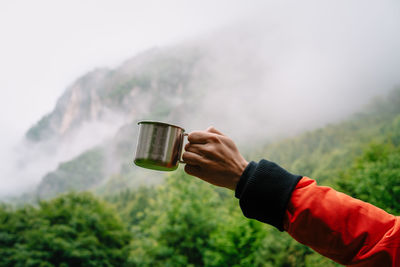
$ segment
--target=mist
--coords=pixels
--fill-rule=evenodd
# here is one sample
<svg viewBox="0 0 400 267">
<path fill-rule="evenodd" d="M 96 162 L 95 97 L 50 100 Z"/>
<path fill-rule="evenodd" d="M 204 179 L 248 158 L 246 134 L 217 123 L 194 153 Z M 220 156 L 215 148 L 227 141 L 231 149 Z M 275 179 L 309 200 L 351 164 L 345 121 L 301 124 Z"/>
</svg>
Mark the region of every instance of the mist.
<svg viewBox="0 0 400 267">
<path fill-rule="evenodd" d="M 208 40 L 209 58 L 203 64 L 214 80 L 204 89 L 207 93 L 196 108 L 195 117 L 185 119 L 184 123 L 191 129 L 204 129 L 211 124 L 224 131 L 246 147 L 252 139 L 253 143 L 292 135 L 344 119 L 350 115 L 361 110 L 376 96 L 382 96 L 400 84 L 400 52 L 398 48 L 400 44 L 400 15 L 400 4 L 393 2 L 352 1 L 350 2 L 304 1 L 271 5 L 263 10 L 262 16 L 256 16 L 233 25 L 223 33 L 214 32 Z"/>
<path fill-rule="evenodd" d="M 87 150 L 102 144 L 114 136 L 118 129 L 126 122 L 121 114 L 114 114 L 110 112 L 104 119 L 84 123 L 81 127 L 67 136 L 51 138 L 45 141 L 38 143 L 34 143 L 24 139 L 17 145 L 10 146 L 7 154 L 2 154 L 0 159 L 3 163 L 7 163 L 1 170 L 2 177 L 6 177 L 5 181 L 0 189 L 0 197 L 9 197 L 21 193 L 33 191 L 42 178 L 49 172 L 54 170 L 62 163 L 72 159 Z"/>
<path fill-rule="evenodd" d="M 350 115 L 361 110 L 373 97 L 382 96 L 400 84 L 400 3 L 396 1 L 282 1 L 278 2 L 254 2 L 250 12 L 245 16 L 240 16 L 232 23 L 191 37 L 170 46 L 179 46 L 202 51 L 202 57 L 195 68 L 199 74 L 190 81 L 188 87 L 199 92 L 197 104 L 186 105 L 186 94 L 171 96 L 171 100 L 180 112 L 170 117 L 168 122 L 180 125 L 189 131 L 204 129 L 212 125 L 234 139 L 242 149 L 293 135 L 345 119 Z M 1 173 L 3 185 L 0 191 L 0 195 L 7 195 L 32 189 L 46 173 L 55 169 L 59 163 L 71 159 L 87 149 L 113 138 L 118 129 L 126 123 L 146 119 L 160 119 L 146 116 L 150 95 L 138 102 L 139 111 L 127 118 L 122 115 L 113 115 L 112 119 L 90 121 L 81 126 L 78 132 L 66 139 L 53 139 L 39 144 L 21 143 L 12 149 L 13 153 L 4 153 L 0 158 L 4 164 Z M 134 148 L 136 140 L 132 138 Z"/>
</svg>

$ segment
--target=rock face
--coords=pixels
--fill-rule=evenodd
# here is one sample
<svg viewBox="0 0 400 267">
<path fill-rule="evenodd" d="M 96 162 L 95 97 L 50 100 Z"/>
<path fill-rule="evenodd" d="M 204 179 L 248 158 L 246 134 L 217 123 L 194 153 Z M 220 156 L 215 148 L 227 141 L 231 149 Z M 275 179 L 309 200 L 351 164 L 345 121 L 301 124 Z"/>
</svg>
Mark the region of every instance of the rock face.
<svg viewBox="0 0 400 267">
<path fill-rule="evenodd" d="M 132 160 L 136 142 L 137 130 L 136 122 L 141 119 L 162 120 L 178 123 L 183 114 L 182 110 L 187 110 L 187 105 L 191 105 L 193 96 L 197 93 L 192 83 L 199 71 L 201 56 L 199 52 L 192 47 L 185 46 L 171 48 L 149 50 L 124 63 L 116 69 L 96 69 L 81 77 L 66 89 L 65 93 L 59 98 L 53 111 L 44 117 L 26 133 L 26 138 L 36 151 L 48 151 L 39 157 L 45 161 L 47 157 L 52 159 L 48 170 L 42 173 L 42 178 L 35 192 L 35 197 L 46 198 L 70 190 L 78 191 L 99 188 L 118 188 L 125 187 L 137 183 L 149 183 L 137 168 L 132 168 Z M 156 176 L 150 183 L 159 180 Z M 36 157 L 31 155 L 30 161 Z M 119 181 L 117 186 L 114 181 Z"/>
<path fill-rule="evenodd" d="M 106 69 L 96 69 L 81 77 L 68 88 L 58 101 L 53 111 L 44 117 L 35 125 L 29 129 L 26 135 L 27 139 L 33 142 L 38 142 L 54 138 L 68 136 L 86 123 L 105 120 L 110 113 L 116 114 L 128 120 L 135 119 L 138 115 L 148 111 L 149 107 L 156 113 L 165 113 L 183 102 L 183 93 L 188 90 L 188 84 L 200 58 L 194 49 L 185 47 L 171 49 L 154 49 L 146 52 L 126 62 L 114 70 Z"/>
<path fill-rule="evenodd" d="M 51 137 L 62 136 L 73 130 L 86 120 L 96 120 L 100 118 L 103 108 L 97 91 L 106 78 L 109 70 L 101 69 L 93 71 L 78 79 L 74 84 L 67 88 L 64 94 L 59 99 L 53 111 L 49 114 L 43 117 L 38 123 L 28 130 L 26 137 L 30 140 L 36 142 L 42 141 L 51 138 Z"/>
</svg>

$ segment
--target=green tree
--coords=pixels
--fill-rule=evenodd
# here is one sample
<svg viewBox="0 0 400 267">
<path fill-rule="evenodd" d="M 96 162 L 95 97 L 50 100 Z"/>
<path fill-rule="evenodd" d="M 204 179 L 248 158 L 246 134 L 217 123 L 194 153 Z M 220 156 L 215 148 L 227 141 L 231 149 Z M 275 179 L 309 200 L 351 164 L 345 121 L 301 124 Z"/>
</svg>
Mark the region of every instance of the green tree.
<svg viewBox="0 0 400 267">
<path fill-rule="evenodd" d="M 345 192 L 355 197 L 377 206 L 385 210 L 390 213 L 396 214 L 400 214 L 400 149 L 390 144 L 374 143 L 369 145 L 362 157 L 358 159 L 354 166 L 344 173 L 342 179 L 337 182 L 340 188 Z"/>
<path fill-rule="evenodd" d="M 262 245 L 262 242 L 268 231 L 269 227 L 255 220 L 251 220 L 244 217 L 239 207 L 236 199 L 232 199 L 231 195 L 221 201 L 221 207 L 219 210 L 217 224 L 215 230 L 211 233 L 209 243 L 210 244 L 204 254 L 204 258 L 205 266 L 257 266 L 256 261 L 256 254 Z"/>
<path fill-rule="evenodd" d="M 125 228 L 113 209 L 105 203 L 100 201 L 88 193 L 75 194 L 71 193 L 57 198 L 53 200 L 40 202 L 38 208 L 28 206 L 15 211 L 6 207 L 0 208 L 0 266 L 120 266 L 124 264 L 128 255 L 127 249 L 130 239 L 129 233 Z"/>
<path fill-rule="evenodd" d="M 103 168 L 105 159 L 104 152 L 102 147 L 97 147 L 87 151 L 74 159 L 60 164 L 57 170 L 49 173 L 44 177 L 36 189 L 36 193 L 39 198 L 48 198 L 56 196 L 58 194 L 76 190 L 82 191 L 87 190 L 99 184 L 104 179 Z"/>
<path fill-rule="evenodd" d="M 132 227 L 136 227 L 147 217 L 146 210 L 150 208 L 150 203 L 153 202 L 157 192 L 154 187 L 146 186 L 140 186 L 139 188 L 133 189 L 126 189 L 116 194 L 106 197 L 107 201 L 114 204 L 119 214 L 123 220 L 126 224 Z"/>
<path fill-rule="evenodd" d="M 204 266 L 203 254 L 206 248 L 209 247 L 209 236 L 214 230 L 218 216 L 217 212 L 219 205 L 219 196 L 213 188 L 209 185 L 192 177 L 188 176 L 181 171 L 178 171 L 168 177 L 165 184 L 159 187 L 156 196 L 150 200 L 150 204 L 149 208 L 145 210 L 146 217 L 138 227 L 133 227 L 134 237 L 130 258 L 130 264 L 137 266 Z"/>
</svg>

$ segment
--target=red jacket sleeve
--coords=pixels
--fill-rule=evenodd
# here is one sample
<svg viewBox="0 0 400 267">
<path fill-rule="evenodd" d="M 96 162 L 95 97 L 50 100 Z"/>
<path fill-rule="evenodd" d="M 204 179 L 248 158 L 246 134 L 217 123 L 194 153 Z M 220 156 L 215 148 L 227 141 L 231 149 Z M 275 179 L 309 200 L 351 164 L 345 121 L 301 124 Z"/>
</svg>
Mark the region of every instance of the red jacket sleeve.
<svg viewBox="0 0 400 267">
<path fill-rule="evenodd" d="M 341 264 L 352 266 L 400 266 L 400 217 L 393 216 L 374 206 L 324 186 L 318 186 L 314 180 L 304 177 L 297 184 L 291 195 L 286 211 L 284 222 L 284 229 L 294 238 L 301 243 L 310 247 L 319 253 Z"/>
</svg>

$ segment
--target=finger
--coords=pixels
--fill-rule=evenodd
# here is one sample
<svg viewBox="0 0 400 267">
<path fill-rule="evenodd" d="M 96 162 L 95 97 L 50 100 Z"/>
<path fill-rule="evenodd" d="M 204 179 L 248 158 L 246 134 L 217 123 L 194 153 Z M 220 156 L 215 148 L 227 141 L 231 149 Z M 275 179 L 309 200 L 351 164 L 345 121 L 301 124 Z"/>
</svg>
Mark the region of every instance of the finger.
<svg viewBox="0 0 400 267">
<path fill-rule="evenodd" d="M 185 147 L 184 148 L 185 151 L 187 151 L 191 145 L 192 145 L 194 144 L 186 143 Z"/>
<path fill-rule="evenodd" d="M 213 134 L 209 132 L 203 131 L 196 131 L 189 133 L 188 137 L 188 141 L 191 143 L 196 144 L 204 144 L 208 142 L 210 138 Z"/>
<path fill-rule="evenodd" d="M 202 155 L 201 151 L 201 149 L 202 151 L 201 146 L 204 146 L 204 144 L 193 144 L 189 143 L 185 145 L 185 151 L 191 152 Z"/>
<path fill-rule="evenodd" d="M 188 175 L 197 176 L 201 176 L 201 168 L 199 166 L 186 164 L 184 169 L 186 173 L 190 174 Z"/>
<path fill-rule="evenodd" d="M 198 166 L 202 164 L 203 162 L 203 157 L 201 155 L 191 152 L 185 151 L 182 156 L 183 161 L 187 164 L 192 165 L 196 165 Z"/>
<path fill-rule="evenodd" d="M 191 165 L 196 165 L 201 167 L 205 167 L 210 166 L 214 164 L 214 160 L 213 159 L 208 157 L 209 156 L 202 156 L 202 155 L 186 151 L 186 152 L 183 153 L 182 158 L 185 163 Z"/>
<path fill-rule="evenodd" d="M 209 144 L 190 144 L 190 143 L 185 146 L 185 151 L 187 151 L 195 153 L 201 156 L 204 156 L 212 154 L 212 146 Z"/>
<path fill-rule="evenodd" d="M 212 126 L 211 126 L 209 127 L 208 127 L 206 131 L 212 133 L 214 133 L 219 135 L 226 136 L 221 132 L 217 130 L 217 129 Z"/>
</svg>

